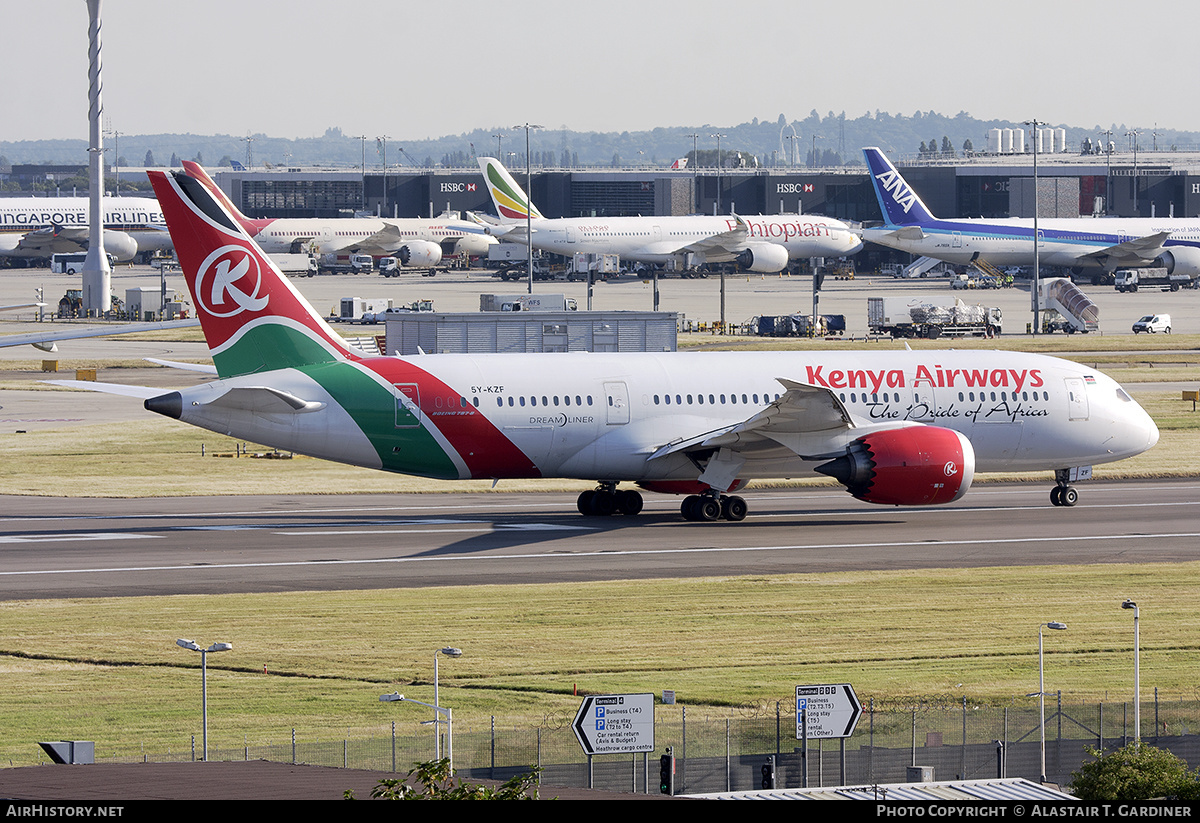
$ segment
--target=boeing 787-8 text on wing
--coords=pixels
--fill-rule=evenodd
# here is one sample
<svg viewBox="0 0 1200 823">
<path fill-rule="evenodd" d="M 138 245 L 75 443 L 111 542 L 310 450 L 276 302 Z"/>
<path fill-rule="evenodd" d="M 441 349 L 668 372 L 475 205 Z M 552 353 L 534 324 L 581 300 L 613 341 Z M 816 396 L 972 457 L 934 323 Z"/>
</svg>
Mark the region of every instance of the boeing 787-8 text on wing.
<svg viewBox="0 0 1200 823">
<path fill-rule="evenodd" d="M 617 484 L 630 481 L 647 490 L 687 495 L 680 510 L 687 520 L 742 520 L 748 504 L 734 493 L 754 478 L 834 476 L 860 501 L 899 505 L 927 505 L 957 501 L 968 489 L 976 471 L 1054 471 L 1056 505 L 1074 505 L 1069 470 L 1136 455 L 1154 445 L 1159 434 L 1152 420 L 1114 381 L 1088 367 L 1046 356 L 1006 352 L 917 351 L 737 353 L 531 354 L 371 356 L 350 346 L 332 330 L 205 187 L 185 174 L 150 172 L 220 379 L 180 391 L 137 390 L 150 411 L 228 435 L 325 459 L 429 478 L 576 478 L 597 482 L 579 497 L 579 511 L 592 515 L 640 512 L 641 494 Z"/>
</svg>

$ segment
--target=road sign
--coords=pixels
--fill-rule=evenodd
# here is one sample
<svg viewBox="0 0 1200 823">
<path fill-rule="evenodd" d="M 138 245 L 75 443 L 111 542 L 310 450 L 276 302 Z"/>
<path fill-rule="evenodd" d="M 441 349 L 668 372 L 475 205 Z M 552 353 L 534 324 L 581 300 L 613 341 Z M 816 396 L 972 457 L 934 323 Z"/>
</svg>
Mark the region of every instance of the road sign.
<svg viewBox="0 0 1200 823">
<path fill-rule="evenodd" d="M 803 721 L 807 713 L 807 735 L 809 739 L 834 738 L 845 738 L 851 735 L 861 714 L 862 708 L 850 683 L 825 685 L 796 686 L 797 727 L 796 736 L 800 740 L 804 737 Z"/>
<path fill-rule="evenodd" d="M 654 751 L 654 694 L 633 694 L 629 695 L 602 695 L 586 697 L 580 707 L 573 724 L 573 729 L 580 744 L 586 754 L 610 754 Z"/>
</svg>

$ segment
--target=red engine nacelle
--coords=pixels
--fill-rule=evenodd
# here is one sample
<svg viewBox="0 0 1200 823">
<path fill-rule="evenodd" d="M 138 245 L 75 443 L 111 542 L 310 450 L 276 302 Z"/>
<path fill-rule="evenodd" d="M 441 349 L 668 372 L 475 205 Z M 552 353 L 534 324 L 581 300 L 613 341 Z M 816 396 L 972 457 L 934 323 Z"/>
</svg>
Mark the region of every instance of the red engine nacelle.
<svg viewBox="0 0 1200 823">
<path fill-rule="evenodd" d="M 439 245 L 428 241 L 413 240 L 401 247 L 396 253 L 402 265 L 419 267 L 436 265 L 442 261 L 442 250 Z"/>
<path fill-rule="evenodd" d="M 748 247 L 737 256 L 737 263 L 745 269 L 753 272 L 768 273 L 780 272 L 787 267 L 789 258 L 787 250 L 784 246 L 773 243 L 757 243 Z"/>
<path fill-rule="evenodd" d="M 872 433 L 859 438 L 850 444 L 846 455 L 816 468 L 817 472 L 839 479 L 853 496 L 866 502 L 889 505 L 928 505 L 949 503 L 959 499 L 969 488 L 973 479 L 975 460 L 973 448 L 965 436 L 950 429 L 928 426 L 917 426 Z"/>
</svg>

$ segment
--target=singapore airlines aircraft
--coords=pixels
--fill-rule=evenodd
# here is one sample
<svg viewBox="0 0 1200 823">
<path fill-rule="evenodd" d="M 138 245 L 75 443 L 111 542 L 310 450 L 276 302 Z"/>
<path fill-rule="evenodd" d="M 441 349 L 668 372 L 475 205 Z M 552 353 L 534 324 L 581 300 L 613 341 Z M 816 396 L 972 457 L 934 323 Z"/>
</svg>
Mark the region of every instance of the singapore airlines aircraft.
<svg viewBox="0 0 1200 823">
<path fill-rule="evenodd" d="M 819 216 L 787 215 L 759 216 L 676 216 L 545 219 L 503 165 L 494 158 L 482 157 L 478 160 L 502 226 L 496 233 L 510 240 L 524 244 L 527 218 L 531 218 L 534 248 L 558 254 L 593 253 L 618 254 L 622 259 L 655 264 L 672 263 L 678 270 L 691 269 L 706 263 L 737 262 L 742 268 L 756 272 L 779 272 L 792 260 L 813 257 L 836 257 L 854 254 L 862 248 L 862 241 L 849 227 L 837 220 Z"/>
<path fill-rule="evenodd" d="M 1088 475 L 1082 468 L 1139 454 L 1156 444 L 1159 432 L 1150 417 L 1113 380 L 1085 366 L 1047 356 L 1006 352 L 936 351 L 436 355 L 372 357 L 347 345 L 273 265 L 228 211 L 191 176 L 150 171 L 215 364 L 218 380 L 178 391 L 87 383 L 69 385 L 142 397 L 148 410 L 233 437 L 353 465 L 434 478 L 573 478 L 597 481 L 577 502 L 584 515 L 637 514 L 643 506 L 640 492 L 617 485 L 629 481 L 649 491 L 686 495 L 680 513 L 689 521 L 742 520 L 749 507 L 736 492 L 751 479 L 824 475 L 835 477 L 859 500 L 890 505 L 932 505 L 959 500 L 978 471 L 1048 471 L 1057 477 L 1052 503 L 1070 506 L 1078 499 L 1070 480 Z"/>
<path fill-rule="evenodd" d="M 864 153 L 884 219 L 884 227 L 863 229 L 864 239 L 887 247 L 953 263 L 966 264 L 981 258 L 995 265 L 1034 265 L 1033 220 L 1016 218 L 996 220 L 978 219 L 939 220 L 933 215 L 879 148 L 864 148 Z M 1118 218 L 1063 218 L 1038 220 L 1038 255 L 1041 264 L 1092 270 L 1162 266 L 1172 273 L 1184 273 L 1194 278 L 1200 275 L 1200 219 Z"/>
<path fill-rule="evenodd" d="M 8 198 L 0 200 L 0 256 L 35 258 L 47 258 L 54 254 L 78 252 L 88 248 L 90 203 L 88 197 L 64 197 L 60 198 Z M 156 200 L 149 198 L 121 197 L 105 197 L 104 201 L 104 245 L 106 251 L 122 262 L 131 260 L 140 253 L 171 249 L 171 244 L 161 210 Z"/>
<path fill-rule="evenodd" d="M 346 255 L 354 253 L 397 257 L 403 266 L 428 267 L 439 264 L 444 254 L 466 253 L 473 256 L 486 255 L 488 247 L 498 242 L 475 222 L 460 219 L 424 218 L 341 218 L 331 219 L 307 218 L 251 219 L 242 214 L 198 164 L 185 160 L 183 164 L 188 174 L 204 183 L 267 254 L 311 252 L 324 255 Z"/>
</svg>

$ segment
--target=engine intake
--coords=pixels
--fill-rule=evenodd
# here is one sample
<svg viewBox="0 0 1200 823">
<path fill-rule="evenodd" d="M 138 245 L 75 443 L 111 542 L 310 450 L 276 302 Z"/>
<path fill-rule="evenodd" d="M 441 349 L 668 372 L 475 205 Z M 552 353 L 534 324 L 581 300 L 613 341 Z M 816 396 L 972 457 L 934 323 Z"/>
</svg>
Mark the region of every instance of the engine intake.
<svg viewBox="0 0 1200 823">
<path fill-rule="evenodd" d="M 442 256 L 442 251 L 439 245 L 428 241 L 414 240 L 406 243 L 397 250 L 396 255 L 403 266 L 434 266 L 441 262 Z"/>
<path fill-rule="evenodd" d="M 738 254 L 736 261 L 742 268 L 753 272 L 774 273 L 781 271 L 788 266 L 788 252 L 784 246 L 772 243 L 756 243 Z"/>
<path fill-rule="evenodd" d="M 958 432 L 941 427 L 916 426 L 875 432 L 859 438 L 850 444 L 846 454 L 816 468 L 817 472 L 833 477 L 845 485 L 853 496 L 866 502 L 888 505 L 932 505 L 950 503 L 962 497 L 972 484 L 975 464 L 974 452 L 969 440 Z"/>
</svg>

